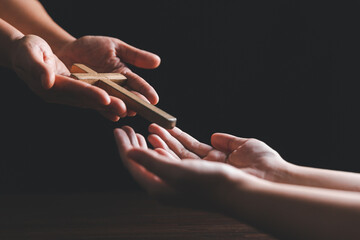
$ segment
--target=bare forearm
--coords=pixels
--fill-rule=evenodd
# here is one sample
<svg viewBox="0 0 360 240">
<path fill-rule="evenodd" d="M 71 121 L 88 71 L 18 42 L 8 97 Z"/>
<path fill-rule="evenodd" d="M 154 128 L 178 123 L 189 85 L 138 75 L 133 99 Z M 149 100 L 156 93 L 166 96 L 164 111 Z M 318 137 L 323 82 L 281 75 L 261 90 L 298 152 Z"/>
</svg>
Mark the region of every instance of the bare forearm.
<svg viewBox="0 0 360 240">
<path fill-rule="evenodd" d="M 11 53 L 14 40 L 15 41 L 18 39 L 22 38 L 24 35 L 18 30 L 0 18 L 0 65 L 7 67 L 11 67 Z"/>
<path fill-rule="evenodd" d="M 339 171 L 323 169 L 307 167 L 299 166 L 291 164 L 288 164 L 286 168 L 283 172 L 283 174 L 279 174 L 275 182 L 299 185 L 323 188 L 335 189 L 339 190 L 354 191 L 360 192 L 360 174 L 356 173 Z"/>
<path fill-rule="evenodd" d="M 0 0 L 0 17 L 2 18 L 25 34 L 32 34 L 37 35 L 41 37 L 47 41 L 52 48 L 55 53 L 60 49 L 66 44 L 76 39 L 68 33 L 52 20 L 52 19 L 47 13 L 39 1 L 35 0 Z"/>
<path fill-rule="evenodd" d="M 242 187 L 234 191 L 229 201 L 225 203 L 230 214 L 256 227 L 283 239 L 357 239 L 360 235 L 360 231 L 356 223 L 360 222 L 360 194 L 352 192 L 341 191 L 291 185 L 267 182 L 260 182 L 245 190 Z"/>
</svg>

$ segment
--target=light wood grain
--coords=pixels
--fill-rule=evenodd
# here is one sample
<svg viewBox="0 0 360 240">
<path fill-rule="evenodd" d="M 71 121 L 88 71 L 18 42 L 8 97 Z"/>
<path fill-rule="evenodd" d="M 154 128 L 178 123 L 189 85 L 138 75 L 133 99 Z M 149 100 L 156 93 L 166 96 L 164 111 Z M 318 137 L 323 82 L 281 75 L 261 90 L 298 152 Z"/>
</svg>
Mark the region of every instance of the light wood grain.
<svg viewBox="0 0 360 240">
<path fill-rule="evenodd" d="M 86 82 L 93 85 L 98 81 L 101 80 L 109 79 L 115 83 L 119 85 L 123 85 L 125 84 L 127 79 L 126 78 L 124 75 L 117 73 L 99 73 L 95 74 L 79 73 L 72 73 L 71 76 L 72 77 L 79 80 Z"/>
<path fill-rule="evenodd" d="M 72 65 L 70 72 L 73 73 L 84 73 L 93 74 L 97 74 L 97 72 L 95 71 L 83 64 L 76 63 Z"/>
<path fill-rule="evenodd" d="M 107 91 L 111 95 L 117 97 L 123 100 L 130 109 L 135 109 L 136 112 L 148 120 L 154 122 L 163 127 L 169 129 L 175 127 L 176 123 L 176 118 L 167 113 L 153 105 L 146 102 L 134 94 L 123 87 L 118 85 L 110 80 L 105 79 L 95 83 L 95 85 Z"/>
<path fill-rule="evenodd" d="M 82 64 L 74 64 L 71 69 L 71 76 L 76 79 L 83 81 L 101 88 L 105 90 L 108 94 L 119 98 L 124 101 L 126 105 L 129 109 L 133 110 L 146 119 L 151 122 L 156 123 L 161 126 L 168 129 L 175 127 L 177 119 L 171 115 L 153 105 L 150 104 L 122 86 L 126 83 L 126 77 L 119 73 L 98 73 L 92 69 Z"/>
</svg>

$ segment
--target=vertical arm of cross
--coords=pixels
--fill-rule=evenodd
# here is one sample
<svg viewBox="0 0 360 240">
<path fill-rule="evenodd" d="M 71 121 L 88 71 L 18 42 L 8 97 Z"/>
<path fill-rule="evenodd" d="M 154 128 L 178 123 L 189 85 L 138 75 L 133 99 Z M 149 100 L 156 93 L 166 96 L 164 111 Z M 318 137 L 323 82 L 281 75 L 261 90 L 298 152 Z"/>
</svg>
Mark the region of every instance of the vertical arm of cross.
<svg viewBox="0 0 360 240">
<path fill-rule="evenodd" d="M 105 90 L 108 94 L 119 98 L 124 101 L 128 108 L 133 110 L 143 117 L 150 121 L 150 122 L 154 122 L 165 128 L 170 129 L 176 126 L 176 118 L 167 113 L 153 105 L 146 102 L 125 88 L 121 86 L 126 83 L 126 77 L 118 73 L 98 73 L 90 68 L 82 64 L 74 64 L 71 69 L 72 77 L 79 80 L 86 82 L 101 88 Z"/>
</svg>

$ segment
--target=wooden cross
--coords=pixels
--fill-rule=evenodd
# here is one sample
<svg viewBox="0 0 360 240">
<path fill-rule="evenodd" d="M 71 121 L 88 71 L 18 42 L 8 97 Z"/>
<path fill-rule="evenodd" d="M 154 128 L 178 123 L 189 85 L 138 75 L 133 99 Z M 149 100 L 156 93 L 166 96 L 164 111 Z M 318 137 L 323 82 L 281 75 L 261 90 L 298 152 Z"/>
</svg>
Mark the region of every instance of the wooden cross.
<svg viewBox="0 0 360 240">
<path fill-rule="evenodd" d="M 128 90 L 121 86 L 125 84 L 127 80 L 125 76 L 119 73 L 98 73 L 90 68 L 82 64 L 74 64 L 71 68 L 71 77 L 83 81 L 101 88 L 105 90 L 108 94 L 119 98 L 124 101 L 127 107 L 133 110 L 143 117 L 151 122 L 154 122 L 165 128 L 170 129 L 176 126 L 176 118 L 167 113 L 153 105 L 146 102 Z"/>
</svg>

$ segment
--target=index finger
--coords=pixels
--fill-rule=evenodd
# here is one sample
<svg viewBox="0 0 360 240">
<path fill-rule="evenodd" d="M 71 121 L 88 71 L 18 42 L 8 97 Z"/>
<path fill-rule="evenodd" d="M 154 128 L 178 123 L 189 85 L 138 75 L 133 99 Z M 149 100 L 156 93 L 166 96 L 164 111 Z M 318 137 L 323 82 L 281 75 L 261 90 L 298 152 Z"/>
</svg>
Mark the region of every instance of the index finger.
<svg viewBox="0 0 360 240">
<path fill-rule="evenodd" d="M 169 133 L 181 143 L 189 150 L 195 153 L 201 157 L 202 158 L 206 156 L 213 148 L 210 146 L 206 144 L 199 142 L 199 141 L 180 129 L 176 127 L 168 131 Z"/>
<path fill-rule="evenodd" d="M 174 153 L 180 158 L 191 158 L 198 159 L 200 158 L 197 154 L 193 152 L 188 150 L 180 141 L 171 135 L 168 131 L 156 124 L 151 124 L 149 127 L 149 132 L 158 135 Z"/>
<path fill-rule="evenodd" d="M 127 165 L 126 156 L 127 152 L 132 148 L 132 145 L 129 137 L 125 130 L 121 129 L 122 128 L 118 128 L 114 130 L 114 135 L 115 139 L 119 154 L 126 165 Z"/>
<path fill-rule="evenodd" d="M 91 85 L 87 83 L 72 79 L 72 78 L 60 75 L 56 75 L 54 85 L 48 90 L 42 91 L 41 95 L 48 101 L 53 102 L 88 108 L 98 109 L 110 104 L 111 100 L 109 95 L 104 90 L 97 87 Z"/>
<path fill-rule="evenodd" d="M 127 86 L 143 95 L 148 99 L 150 103 L 154 105 L 158 103 L 159 99 L 158 95 L 154 88 L 142 78 L 136 74 L 131 71 L 130 69 L 126 69 L 126 70 L 122 72 L 128 79 L 126 83 Z"/>
</svg>

